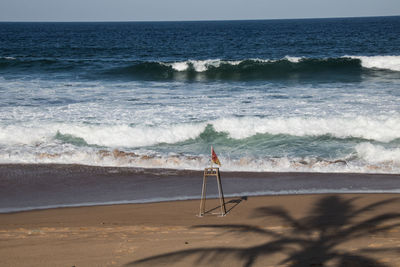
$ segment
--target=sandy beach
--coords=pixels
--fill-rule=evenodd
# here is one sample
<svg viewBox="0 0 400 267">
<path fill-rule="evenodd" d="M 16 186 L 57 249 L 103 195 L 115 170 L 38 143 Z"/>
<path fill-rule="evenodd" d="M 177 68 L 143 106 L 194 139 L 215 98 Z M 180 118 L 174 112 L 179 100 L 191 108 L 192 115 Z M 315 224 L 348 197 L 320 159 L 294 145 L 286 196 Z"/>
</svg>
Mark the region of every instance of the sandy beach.
<svg viewBox="0 0 400 267">
<path fill-rule="evenodd" d="M 400 214 L 398 210 L 400 198 L 397 194 L 314 194 L 316 195 L 270 196 L 226 199 L 228 215 L 224 217 L 219 217 L 211 212 L 200 218 L 196 216 L 199 209 L 199 200 L 169 202 L 52 209 L 4 214 L 0 214 L 0 266 L 7 266 L 268 266 L 400 266 L 398 259 L 400 251 Z M 218 206 L 216 199 L 209 199 L 206 206 L 208 211 Z"/>
</svg>

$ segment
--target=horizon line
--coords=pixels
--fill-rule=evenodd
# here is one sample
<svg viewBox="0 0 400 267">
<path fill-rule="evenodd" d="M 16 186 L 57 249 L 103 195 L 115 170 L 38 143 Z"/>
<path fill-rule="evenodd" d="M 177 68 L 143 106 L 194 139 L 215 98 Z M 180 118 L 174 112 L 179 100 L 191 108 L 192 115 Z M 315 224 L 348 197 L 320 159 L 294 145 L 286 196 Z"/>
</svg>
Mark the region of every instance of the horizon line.
<svg viewBox="0 0 400 267">
<path fill-rule="evenodd" d="M 328 19 L 340 19 L 369 18 L 392 17 L 399 17 L 400 15 L 373 15 L 369 16 L 346 16 L 340 17 L 342 16 L 322 17 L 308 17 L 286 18 L 265 18 L 259 19 L 261 18 L 249 19 L 214 19 L 184 20 L 73 20 L 69 21 L 65 20 L 28 20 L 24 21 L 20 20 L 0 20 L 0 23 L 150 23 L 181 22 L 212 22 L 245 21 L 255 21 L 290 20 L 305 20 Z"/>
</svg>

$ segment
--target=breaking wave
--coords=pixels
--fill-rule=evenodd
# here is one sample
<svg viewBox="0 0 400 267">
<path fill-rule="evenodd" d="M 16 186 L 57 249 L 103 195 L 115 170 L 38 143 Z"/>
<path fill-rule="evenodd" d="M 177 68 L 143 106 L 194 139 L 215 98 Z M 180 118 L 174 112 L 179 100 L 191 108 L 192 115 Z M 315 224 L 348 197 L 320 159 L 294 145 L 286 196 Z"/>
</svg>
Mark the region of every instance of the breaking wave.
<svg viewBox="0 0 400 267">
<path fill-rule="evenodd" d="M 204 122 L 161 126 L 115 125 L 53 124 L 12 125 L 0 127 L 0 163 L 46 163 L 79 164 L 107 166 L 122 166 L 156 168 L 200 169 L 209 164 L 209 147 L 212 143 L 217 149 L 225 170 L 234 171 L 300 171 L 323 172 L 367 172 L 400 173 L 400 118 L 369 118 L 363 117 L 347 118 L 266 118 L 246 117 L 248 118 L 225 118 Z"/>
<path fill-rule="evenodd" d="M 369 139 L 384 142 L 388 142 L 400 137 L 400 118 L 393 117 L 391 118 L 369 118 L 365 117 L 347 118 L 309 118 L 296 117 L 292 118 L 224 118 L 212 122 L 212 124 L 217 131 L 223 131 L 228 133 L 232 138 L 239 139 L 246 138 L 258 134 L 268 133 L 273 135 L 284 134 L 295 136 L 315 136 L 330 135 L 337 138 L 356 138 Z"/>
<path fill-rule="evenodd" d="M 320 79 L 333 78 L 339 79 L 344 78 L 358 77 L 362 74 L 367 75 L 372 71 L 390 71 L 395 72 L 400 71 L 400 56 L 346 56 L 335 58 L 314 58 L 286 57 L 278 60 L 266 59 L 249 59 L 232 61 L 216 59 L 200 60 L 191 60 L 172 62 L 138 62 L 126 67 L 118 68 L 108 72 L 109 74 L 125 76 L 129 76 L 142 79 L 189 80 L 255 80 L 316 78 Z"/>
<path fill-rule="evenodd" d="M 356 154 L 352 153 L 340 158 L 332 159 L 325 159 L 317 157 L 264 157 L 244 156 L 233 158 L 222 153 L 219 154 L 219 158 L 222 163 L 222 167 L 224 171 L 246 171 L 269 172 L 338 172 L 361 173 L 400 173 L 399 149 L 386 149 L 380 146 L 376 146 L 366 143 L 358 146 Z M 133 167 L 144 168 L 160 168 L 183 169 L 200 170 L 210 165 L 209 155 L 197 155 L 197 156 L 181 154 L 161 154 L 153 152 L 128 152 L 116 149 L 112 150 L 91 148 L 93 149 L 79 150 L 68 149 L 62 152 L 31 152 L 13 151 L 9 153 L 0 152 L 0 163 L 39 163 L 80 164 L 98 166 Z M 380 152 L 376 155 L 374 152 Z"/>
<path fill-rule="evenodd" d="M 304 118 L 300 117 L 286 118 L 264 118 L 250 117 L 236 118 L 223 118 L 205 122 L 158 126 L 102 125 L 64 124 L 23 125 L 0 126 L 0 144 L 32 144 L 45 142 L 55 137 L 67 140 L 74 140 L 83 144 L 111 147 L 139 147 L 155 145 L 162 143 L 175 143 L 197 138 L 206 131 L 207 127 L 212 127 L 217 133 L 225 133 L 231 139 L 245 139 L 260 134 L 301 136 L 322 136 L 327 135 L 337 138 L 357 138 L 382 142 L 389 142 L 400 138 L 400 118 L 396 117 L 386 118 L 369 118 L 365 117 L 347 118 Z M 31 133 L 26 136 L 26 132 Z"/>
<path fill-rule="evenodd" d="M 362 143 L 356 146 L 356 150 L 359 157 L 363 159 L 367 162 L 374 164 L 380 164 L 385 163 L 389 165 L 393 164 L 400 167 L 400 148 L 386 148 L 381 145 L 375 145 L 368 142 L 366 143 Z"/>
<path fill-rule="evenodd" d="M 365 56 L 347 56 L 348 58 L 361 60 L 361 63 L 362 67 L 372 69 L 390 70 L 393 71 L 400 71 L 400 56 L 369 56 L 371 57 Z"/>
<path fill-rule="evenodd" d="M 215 130 L 210 138 L 217 138 L 221 134 L 225 134 L 229 138 L 239 140 L 262 134 L 298 136 L 296 137 L 313 136 L 318 137 L 326 135 L 341 139 L 354 138 L 384 142 L 389 142 L 400 138 L 400 118 L 396 117 L 386 118 L 369 118 L 365 117 L 347 118 L 305 118 L 301 117 L 285 118 L 265 118 L 249 117 L 237 118 L 233 117 L 219 119 L 205 122 L 158 126 L 104 125 L 94 125 L 57 123 L 38 125 L 18 125 L 0 126 L 0 144 L 24 144 L 28 145 L 46 142 L 55 138 L 75 143 L 109 147 L 142 147 L 156 145 L 162 143 L 167 143 L 171 144 L 197 138 L 202 134 L 206 134 L 207 126 Z M 27 131 L 31 134 L 26 135 Z"/>
<path fill-rule="evenodd" d="M 85 77 L 97 79 L 122 78 L 145 80 L 191 80 L 196 81 L 219 80 L 256 80 L 291 79 L 339 79 L 358 78 L 363 75 L 384 73 L 388 71 L 396 73 L 400 71 L 400 56 L 347 56 L 331 58 L 310 58 L 286 56 L 280 59 L 254 59 L 232 60 L 210 59 L 205 60 L 163 61 L 137 61 L 127 64 L 125 60 L 120 62 L 114 61 L 110 62 L 106 61 L 96 62 L 81 60 L 72 60 L 53 58 L 26 58 L 22 59 L 11 57 L 0 57 L 0 72 L 16 71 L 43 72 L 71 72 L 78 71 Z"/>
</svg>

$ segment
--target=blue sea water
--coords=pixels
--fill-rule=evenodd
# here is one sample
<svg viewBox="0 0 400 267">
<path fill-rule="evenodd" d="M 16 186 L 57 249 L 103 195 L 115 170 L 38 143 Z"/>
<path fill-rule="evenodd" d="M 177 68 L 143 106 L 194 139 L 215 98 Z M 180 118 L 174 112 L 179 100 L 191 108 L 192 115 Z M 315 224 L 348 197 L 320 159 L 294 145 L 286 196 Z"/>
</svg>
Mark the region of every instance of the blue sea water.
<svg viewBox="0 0 400 267">
<path fill-rule="evenodd" d="M 400 174 L 400 17 L 372 17 L 366 18 L 237 21 L 90 23 L 0 23 L 0 163 L 72 163 L 103 166 L 122 166 L 191 169 L 201 169 L 209 164 L 210 145 L 214 146 L 224 170 L 239 171 L 375 172 Z"/>
</svg>

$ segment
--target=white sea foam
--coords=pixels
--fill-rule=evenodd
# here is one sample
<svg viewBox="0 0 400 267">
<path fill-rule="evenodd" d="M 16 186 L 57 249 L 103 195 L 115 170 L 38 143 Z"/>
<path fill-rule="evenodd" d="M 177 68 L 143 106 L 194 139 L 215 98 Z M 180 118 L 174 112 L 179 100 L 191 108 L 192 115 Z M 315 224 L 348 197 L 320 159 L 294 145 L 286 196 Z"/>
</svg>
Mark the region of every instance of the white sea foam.
<svg viewBox="0 0 400 267">
<path fill-rule="evenodd" d="M 250 118 L 224 118 L 213 121 L 212 124 L 217 131 L 228 132 L 231 137 L 237 139 L 243 139 L 254 135 L 267 133 L 272 134 L 286 134 L 296 136 L 310 136 L 331 135 L 340 138 L 354 137 L 367 139 L 371 139 L 384 142 L 388 142 L 400 137 L 400 117 L 384 118 L 369 118 L 365 117 L 347 118 L 303 118 L 299 117 L 293 118 L 260 118 L 252 117 Z"/>
<path fill-rule="evenodd" d="M 92 125 L 47 123 L 42 125 L 19 126 L 13 125 L 0 127 L 0 144 L 23 144 L 30 145 L 47 142 L 52 139 L 58 133 L 84 139 L 85 142 L 91 145 L 95 145 L 111 147 L 119 146 L 126 147 L 134 147 L 147 146 L 162 143 L 174 143 L 197 137 L 205 128 L 205 124 L 184 124 L 169 126 L 149 127 L 151 126 L 136 126 L 132 127 L 127 125 Z"/>
<path fill-rule="evenodd" d="M 304 57 L 296 57 L 290 56 L 286 56 L 283 58 L 293 63 L 297 63 L 301 61 L 303 58 Z"/>
<path fill-rule="evenodd" d="M 400 71 L 400 56 L 344 56 L 346 57 L 355 59 L 359 59 L 361 62 L 362 67 L 367 68 L 384 69 L 396 71 Z"/>
<path fill-rule="evenodd" d="M 228 60 L 212 59 L 206 60 L 191 60 L 169 63 L 160 63 L 171 67 L 177 71 L 186 71 L 191 67 L 197 72 L 202 72 L 206 71 L 211 67 L 218 67 L 222 64 L 238 65 L 245 60 L 230 61 Z M 396 71 L 400 71 L 400 56 L 345 56 L 342 58 L 360 59 L 362 67 L 366 68 L 385 69 Z M 257 58 L 247 59 L 256 62 L 276 62 L 280 60 L 287 60 L 293 63 L 297 63 L 307 58 L 301 57 L 290 56 L 286 56 L 281 59 L 265 59 Z"/>
<path fill-rule="evenodd" d="M 284 118 L 232 117 L 203 122 L 153 126 L 119 124 L 121 125 L 102 124 L 91 125 L 76 123 L 42 123 L 37 122 L 0 126 L 0 163 L 47 163 L 80 164 L 103 166 L 121 166 L 158 168 L 201 169 L 209 164 L 209 156 L 199 154 L 193 155 L 177 154 L 172 150 L 165 151 L 147 147 L 161 143 L 175 143 L 199 137 L 209 124 L 217 131 L 227 133 L 229 137 L 236 139 L 242 139 L 259 134 L 285 134 L 295 136 L 313 136 L 330 135 L 340 138 L 354 137 L 366 139 L 371 139 L 352 148 L 348 155 L 342 155 L 334 159 L 321 159 L 318 155 L 303 157 L 294 155 L 288 156 L 282 155 L 277 158 L 264 155 L 228 155 L 220 154 L 220 159 L 225 170 L 236 171 L 289 171 L 334 172 L 365 172 L 400 173 L 400 149 L 393 144 L 383 144 L 400 138 L 400 119 L 397 115 L 392 117 L 316 118 L 295 117 L 291 118 Z M 126 152 L 113 151 L 115 147 Z M 384 142 L 378 146 L 375 141 Z"/>
<path fill-rule="evenodd" d="M 189 69 L 191 66 L 197 72 L 203 72 L 207 70 L 210 66 L 217 67 L 218 67 L 225 62 L 218 59 L 211 59 L 207 60 L 191 60 L 179 62 L 169 63 L 162 63 L 168 66 L 171 66 L 174 70 L 179 71 L 185 71 Z"/>
<path fill-rule="evenodd" d="M 186 71 L 191 67 L 197 72 L 202 72 L 206 71 L 211 67 L 218 67 L 222 64 L 238 65 L 243 61 L 226 61 L 218 59 L 209 59 L 207 60 L 190 60 L 178 62 L 170 63 L 161 63 L 165 65 L 172 67 L 174 70 L 179 71 Z"/>
<path fill-rule="evenodd" d="M 182 125 L 153 127 L 139 126 L 133 127 L 125 125 L 107 126 L 82 126 L 64 127 L 58 131 L 63 134 L 71 134 L 71 135 L 83 138 L 88 144 L 92 144 L 111 147 L 120 146 L 130 147 L 145 146 L 161 143 L 174 143 L 196 137 L 203 131 L 204 126 L 200 124 L 184 124 Z"/>
<path fill-rule="evenodd" d="M 188 62 L 176 62 L 174 63 L 166 64 L 164 65 L 171 66 L 174 70 L 179 71 L 186 71 L 189 67 Z"/>
<path fill-rule="evenodd" d="M 45 142 L 54 136 L 54 132 L 45 126 L 40 127 L 31 127 L 12 125 L 7 126 L 0 126 L 0 144 L 9 145 L 25 145 L 30 144 L 41 143 Z"/>
<path fill-rule="evenodd" d="M 369 118 L 365 117 L 347 118 L 305 118 L 301 117 L 287 118 L 264 118 L 250 117 L 236 118 L 230 117 L 199 123 L 190 123 L 170 125 L 150 126 L 141 125 L 133 126 L 124 124 L 118 125 L 90 125 L 71 123 L 48 123 L 42 124 L 0 126 L 0 143 L 5 145 L 18 144 L 33 145 L 48 142 L 58 133 L 84 139 L 87 144 L 110 147 L 140 147 L 154 145 L 161 143 L 175 143 L 196 138 L 203 132 L 209 123 L 217 132 L 226 132 L 233 139 L 244 139 L 259 134 L 284 134 L 296 136 L 312 136 L 331 135 L 338 138 L 344 138 L 353 137 L 374 140 L 384 142 L 389 142 L 400 137 L 400 117 L 382 118 Z"/>
<path fill-rule="evenodd" d="M 161 63 L 161 64 L 172 67 L 175 71 L 186 71 L 191 67 L 197 72 L 202 72 L 207 71 L 211 67 L 219 67 L 223 64 L 228 64 L 234 66 L 238 65 L 245 60 L 237 60 L 235 61 L 231 60 L 209 59 L 207 60 L 191 60 L 169 63 Z M 297 63 L 303 58 L 299 57 L 293 57 L 287 56 L 282 58 L 294 63 Z M 255 62 L 275 62 L 279 60 L 266 59 L 254 58 L 255 59 L 248 59 Z"/>
<path fill-rule="evenodd" d="M 101 166 L 133 167 L 148 168 L 162 168 L 183 169 L 200 170 L 209 165 L 209 155 L 194 156 L 177 155 L 140 153 L 125 152 L 116 150 L 112 151 L 100 150 L 93 148 L 80 149 L 66 146 L 65 152 L 55 154 L 53 149 L 48 153 L 40 153 L 23 149 L 10 151 L 0 151 L 0 163 L 45 163 L 78 164 Z M 367 157 L 372 157 L 372 163 L 363 158 L 352 160 L 341 159 L 335 160 L 323 160 L 311 157 L 305 158 L 290 158 L 286 157 L 278 158 L 265 158 L 245 157 L 233 159 L 222 154 L 219 155 L 223 171 L 247 171 L 270 172 L 348 172 L 377 173 L 400 173 L 400 164 L 395 162 L 387 162 L 389 161 L 378 162 L 379 155 L 373 154 L 373 152 L 367 152 Z M 363 148 L 359 148 L 362 154 Z M 386 155 L 385 157 L 389 157 L 392 155 Z M 380 153 L 383 151 L 378 148 Z"/>
<path fill-rule="evenodd" d="M 387 163 L 391 165 L 400 166 L 400 148 L 384 148 L 383 146 L 379 145 L 375 145 L 368 142 L 358 144 L 355 148 L 360 158 L 361 158 L 371 163 L 378 164 Z"/>
</svg>

